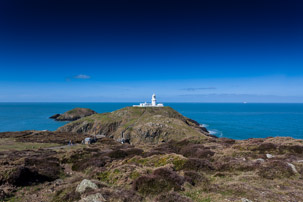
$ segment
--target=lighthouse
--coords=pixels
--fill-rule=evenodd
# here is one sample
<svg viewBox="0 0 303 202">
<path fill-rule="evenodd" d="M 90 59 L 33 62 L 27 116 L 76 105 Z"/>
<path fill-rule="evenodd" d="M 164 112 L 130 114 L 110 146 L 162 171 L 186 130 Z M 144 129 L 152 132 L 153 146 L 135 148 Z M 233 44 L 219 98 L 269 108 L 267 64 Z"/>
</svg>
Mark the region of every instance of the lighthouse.
<svg viewBox="0 0 303 202">
<path fill-rule="evenodd" d="M 138 105 L 133 105 L 133 107 L 161 107 L 165 106 L 161 103 L 157 104 L 156 96 L 154 93 L 152 96 L 151 103 L 146 103 L 148 102 L 142 103 L 141 103 Z"/>
<path fill-rule="evenodd" d="M 156 95 L 154 93 L 152 96 L 152 103 L 151 101 L 152 105 L 153 106 L 157 106 L 156 101 Z"/>
</svg>

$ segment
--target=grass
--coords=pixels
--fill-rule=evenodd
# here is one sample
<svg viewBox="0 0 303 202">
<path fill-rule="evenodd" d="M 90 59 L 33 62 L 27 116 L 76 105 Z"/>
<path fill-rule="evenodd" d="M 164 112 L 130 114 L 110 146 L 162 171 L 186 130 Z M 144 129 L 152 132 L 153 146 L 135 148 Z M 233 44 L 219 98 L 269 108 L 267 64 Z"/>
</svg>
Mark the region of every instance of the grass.
<svg viewBox="0 0 303 202">
<path fill-rule="evenodd" d="M 1 138 L 0 141 L 0 151 L 5 151 L 16 150 L 20 151 L 21 150 L 34 149 L 47 148 L 51 147 L 60 146 L 59 144 L 51 143 L 42 143 L 24 142 L 16 142 L 15 139 L 11 138 Z"/>
<path fill-rule="evenodd" d="M 173 164 L 175 170 L 181 170 L 183 167 L 187 159 L 179 155 L 173 154 L 167 154 L 165 155 L 154 155 L 150 157 L 144 158 L 136 156 L 124 162 L 127 163 L 133 163 L 149 167 L 159 167 L 164 166 L 168 164 Z"/>
<path fill-rule="evenodd" d="M 195 191 L 189 191 L 184 193 L 182 193 L 186 196 L 192 199 L 193 201 L 198 202 L 212 202 L 213 200 L 209 197 L 205 196 L 207 197 L 203 196 L 204 195 L 206 194 L 202 191 L 198 190 L 193 190 Z"/>
</svg>

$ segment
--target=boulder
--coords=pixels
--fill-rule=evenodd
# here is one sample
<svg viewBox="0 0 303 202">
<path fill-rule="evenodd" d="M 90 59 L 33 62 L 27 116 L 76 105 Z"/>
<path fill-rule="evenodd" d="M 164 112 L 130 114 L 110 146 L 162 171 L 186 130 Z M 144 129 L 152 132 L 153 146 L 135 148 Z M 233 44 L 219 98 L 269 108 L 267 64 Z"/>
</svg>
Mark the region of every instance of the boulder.
<svg viewBox="0 0 303 202">
<path fill-rule="evenodd" d="M 85 197 L 80 200 L 79 202 L 104 202 L 106 201 L 102 195 L 101 193 L 95 193 L 97 194 L 92 194 Z"/>
<path fill-rule="evenodd" d="M 98 186 L 96 184 L 89 180 L 85 179 L 83 180 L 82 180 L 80 184 L 77 186 L 76 191 L 76 192 L 83 193 L 84 193 L 87 188 L 90 188 L 96 190 L 94 189 L 98 189 Z"/>
</svg>

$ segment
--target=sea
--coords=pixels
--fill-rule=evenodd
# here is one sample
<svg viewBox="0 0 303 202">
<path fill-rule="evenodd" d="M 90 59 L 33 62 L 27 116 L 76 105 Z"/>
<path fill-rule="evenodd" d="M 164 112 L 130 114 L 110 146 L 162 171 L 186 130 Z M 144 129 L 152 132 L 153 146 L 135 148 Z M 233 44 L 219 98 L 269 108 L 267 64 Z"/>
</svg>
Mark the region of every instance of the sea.
<svg viewBox="0 0 303 202">
<path fill-rule="evenodd" d="M 249 103 L 163 103 L 173 108 L 185 116 L 195 120 L 208 129 L 210 133 L 219 137 L 224 137 L 236 139 L 261 138 L 280 136 L 289 136 L 298 139 L 303 139 L 303 104 Z M 99 113 L 110 112 L 127 106 L 131 106 L 138 103 L 0 103 L 0 132 L 11 131 L 34 130 L 55 130 L 68 122 L 59 122 L 49 119 L 50 116 L 67 111 L 76 107 L 83 107 L 92 109 Z"/>
</svg>

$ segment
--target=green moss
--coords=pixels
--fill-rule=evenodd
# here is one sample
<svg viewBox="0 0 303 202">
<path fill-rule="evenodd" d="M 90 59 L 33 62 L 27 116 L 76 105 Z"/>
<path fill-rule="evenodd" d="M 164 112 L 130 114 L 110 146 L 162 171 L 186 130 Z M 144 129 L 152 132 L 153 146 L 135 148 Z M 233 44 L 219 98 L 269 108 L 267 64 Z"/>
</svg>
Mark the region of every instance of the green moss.
<svg viewBox="0 0 303 202">
<path fill-rule="evenodd" d="M 196 191 L 191 191 L 183 193 L 182 194 L 192 199 L 193 201 L 198 202 L 211 202 L 213 201 L 210 197 L 206 197 L 206 198 L 202 195 L 204 194 L 203 191 L 199 190 L 194 190 Z"/>
<path fill-rule="evenodd" d="M 172 163 L 173 163 L 174 167 L 174 169 L 178 171 L 182 169 L 183 168 L 185 163 L 186 163 L 186 159 L 174 159 Z"/>
<path fill-rule="evenodd" d="M 72 186 L 73 187 L 69 187 L 65 189 L 59 190 L 54 196 L 52 200 L 52 202 L 60 202 L 64 201 L 68 202 L 77 201 L 81 198 L 79 193 L 77 192 L 75 192 L 76 187 Z"/>
<path fill-rule="evenodd" d="M 119 169 L 116 169 L 112 172 L 116 174 L 120 173 L 120 170 Z"/>
<path fill-rule="evenodd" d="M 15 196 L 11 196 L 13 197 L 5 198 L 4 201 L 15 202 L 19 202 L 23 201 L 23 199 L 19 197 Z"/>
<path fill-rule="evenodd" d="M 148 161 L 148 159 L 146 158 L 135 157 L 133 158 L 132 158 L 126 161 L 128 162 L 125 163 L 133 163 L 137 164 L 146 165 Z"/>
<path fill-rule="evenodd" d="M 99 179 L 99 180 L 107 183 L 111 185 L 115 185 L 117 182 L 123 175 L 119 169 L 116 169 L 112 171 L 106 171 L 102 172 L 97 175 L 97 179 Z"/>
<path fill-rule="evenodd" d="M 134 180 L 141 176 L 141 174 L 139 172 L 135 171 L 134 171 L 130 174 L 130 178 L 133 180 Z"/>
<path fill-rule="evenodd" d="M 102 181 L 107 182 L 109 181 L 109 173 L 110 175 L 109 171 L 105 171 L 100 173 L 97 175 L 97 178 Z"/>
</svg>

